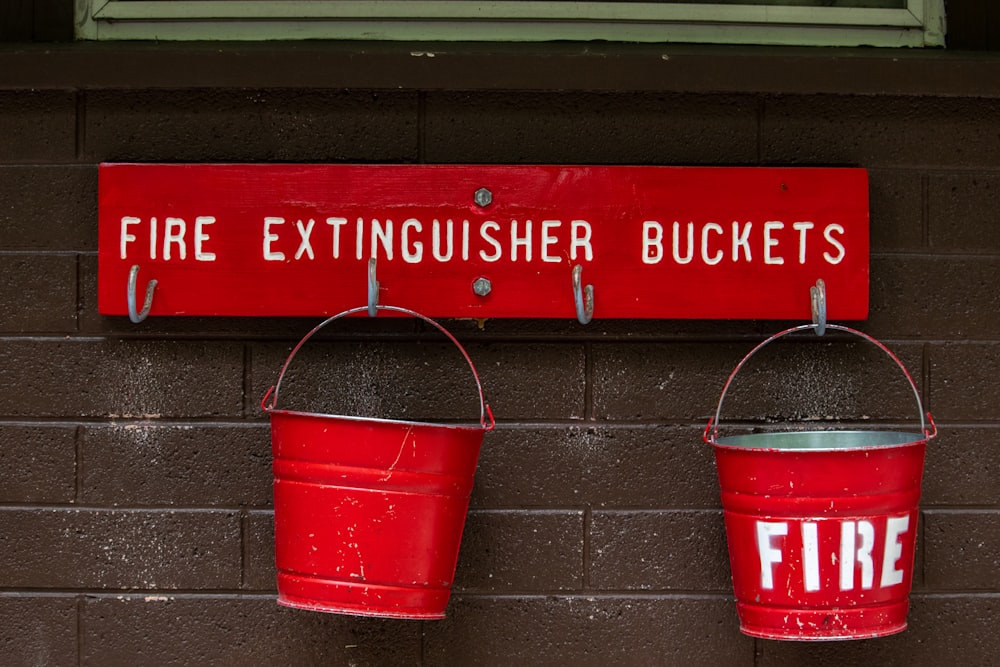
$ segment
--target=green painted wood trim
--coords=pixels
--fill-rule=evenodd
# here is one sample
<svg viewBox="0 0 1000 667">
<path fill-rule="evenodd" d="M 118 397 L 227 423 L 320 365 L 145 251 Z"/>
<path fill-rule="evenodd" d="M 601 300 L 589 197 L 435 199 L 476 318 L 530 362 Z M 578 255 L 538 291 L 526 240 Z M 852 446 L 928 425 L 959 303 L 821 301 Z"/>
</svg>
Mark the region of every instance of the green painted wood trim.
<svg viewBox="0 0 1000 667">
<path fill-rule="evenodd" d="M 261 0 L 77 0 L 77 36 L 81 39 L 112 40 L 230 40 L 249 41 L 330 39 L 348 40 L 506 41 L 599 40 L 630 42 L 681 42 L 734 44 L 913 47 L 943 45 L 943 0 L 908 0 L 908 9 L 854 9 L 819 7 L 773 7 L 725 5 L 678 5 L 643 2 L 546 2 L 511 0 L 478 3 L 456 0 L 417 2 L 410 0 L 375 0 L 359 2 L 312 0 L 265 1 Z"/>
</svg>

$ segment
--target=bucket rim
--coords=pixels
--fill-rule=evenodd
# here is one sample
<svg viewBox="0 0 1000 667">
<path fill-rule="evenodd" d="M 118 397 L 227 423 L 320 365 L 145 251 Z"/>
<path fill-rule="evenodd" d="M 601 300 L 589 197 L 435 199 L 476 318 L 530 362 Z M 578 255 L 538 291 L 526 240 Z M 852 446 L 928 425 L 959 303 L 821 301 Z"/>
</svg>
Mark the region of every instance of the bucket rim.
<svg viewBox="0 0 1000 667">
<path fill-rule="evenodd" d="M 880 451 L 926 445 L 930 439 L 927 434 L 913 431 L 851 429 L 853 430 L 818 430 L 784 431 L 736 434 L 705 440 L 715 448 L 750 452 L 787 453 L 838 452 Z M 747 439 L 759 436 L 791 436 L 800 435 L 808 437 L 816 434 L 834 436 L 860 435 L 869 436 L 873 434 L 892 434 L 912 437 L 913 439 L 902 442 L 891 442 L 879 444 L 833 447 L 796 447 L 754 446 L 742 445 L 726 441 L 736 438 Z"/>
<path fill-rule="evenodd" d="M 352 415 L 342 415 L 326 413 L 320 413 L 280 408 L 272 408 L 267 411 L 270 416 L 290 416 L 354 422 L 368 422 L 413 427 L 444 429 L 475 432 L 485 432 L 491 430 L 490 425 L 473 424 L 447 424 L 436 422 L 427 422 L 412 420 L 404 420 L 387 418 L 367 417 Z"/>
</svg>

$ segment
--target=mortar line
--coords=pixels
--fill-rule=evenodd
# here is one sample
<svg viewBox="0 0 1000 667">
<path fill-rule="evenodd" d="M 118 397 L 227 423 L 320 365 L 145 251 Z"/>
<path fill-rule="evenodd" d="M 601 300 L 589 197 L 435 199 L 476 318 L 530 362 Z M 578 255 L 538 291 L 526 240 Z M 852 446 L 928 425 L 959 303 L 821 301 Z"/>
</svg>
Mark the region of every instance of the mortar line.
<svg viewBox="0 0 1000 667">
<path fill-rule="evenodd" d="M 84 426 L 78 424 L 74 430 L 74 496 L 73 505 L 79 505 L 81 501 L 81 489 L 82 463 L 81 444 Z"/>
<path fill-rule="evenodd" d="M 82 665 L 83 643 L 83 635 L 82 618 L 84 602 L 84 595 L 79 593 L 76 597 L 75 612 L 76 648 L 76 663 L 78 667 Z"/>
</svg>

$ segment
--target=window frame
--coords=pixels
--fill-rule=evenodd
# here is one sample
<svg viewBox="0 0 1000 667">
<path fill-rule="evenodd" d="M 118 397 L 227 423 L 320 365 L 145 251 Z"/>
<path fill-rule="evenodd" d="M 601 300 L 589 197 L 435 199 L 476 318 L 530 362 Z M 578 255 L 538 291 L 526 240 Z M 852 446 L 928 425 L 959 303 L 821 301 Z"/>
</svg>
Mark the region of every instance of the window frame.
<svg viewBox="0 0 1000 667">
<path fill-rule="evenodd" d="M 332 0 L 76 0 L 76 37 L 83 40 L 258 41 L 270 40 L 509 41 L 541 42 L 554 40 L 671 43 L 756 44 L 830 46 L 931 47 L 944 45 L 945 21 L 943 0 L 906 0 L 906 9 L 767 6 L 702 3 L 626 2 L 507 0 L 474 3 L 467 0 L 364 0 L 356 2 Z"/>
</svg>

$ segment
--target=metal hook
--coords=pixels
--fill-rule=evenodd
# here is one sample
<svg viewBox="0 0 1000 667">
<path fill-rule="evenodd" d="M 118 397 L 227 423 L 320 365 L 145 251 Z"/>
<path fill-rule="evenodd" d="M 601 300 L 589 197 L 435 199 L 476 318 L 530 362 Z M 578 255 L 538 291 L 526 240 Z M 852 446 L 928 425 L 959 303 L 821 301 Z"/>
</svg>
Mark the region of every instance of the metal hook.
<svg viewBox="0 0 1000 667">
<path fill-rule="evenodd" d="M 581 286 L 582 266 L 578 264 L 574 266 L 572 273 L 572 279 L 574 298 L 578 321 L 582 324 L 587 324 L 592 320 L 594 307 L 594 289 L 592 285 Z"/>
<path fill-rule="evenodd" d="M 823 279 L 818 279 L 815 286 L 810 287 L 812 322 L 816 327 L 815 331 L 818 336 L 824 336 L 827 324 L 827 307 L 825 285 Z"/>
<path fill-rule="evenodd" d="M 133 265 L 130 270 L 129 274 L 127 290 L 127 300 L 129 316 L 130 320 L 134 323 L 139 323 L 146 319 L 151 308 L 154 290 L 157 284 L 157 280 L 153 279 L 147 285 L 144 304 L 141 311 L 137 311 L 136 298 L 136 288 L 139 265 Z"/>
<path fill-rule="evenodd" d="M 373 318 L 377 316 L 379 291 L 380 286 L 376 278 L 376 258 L 372 256 L 369 260 L 368 271 L 368 315 Z"/>
</svg>

